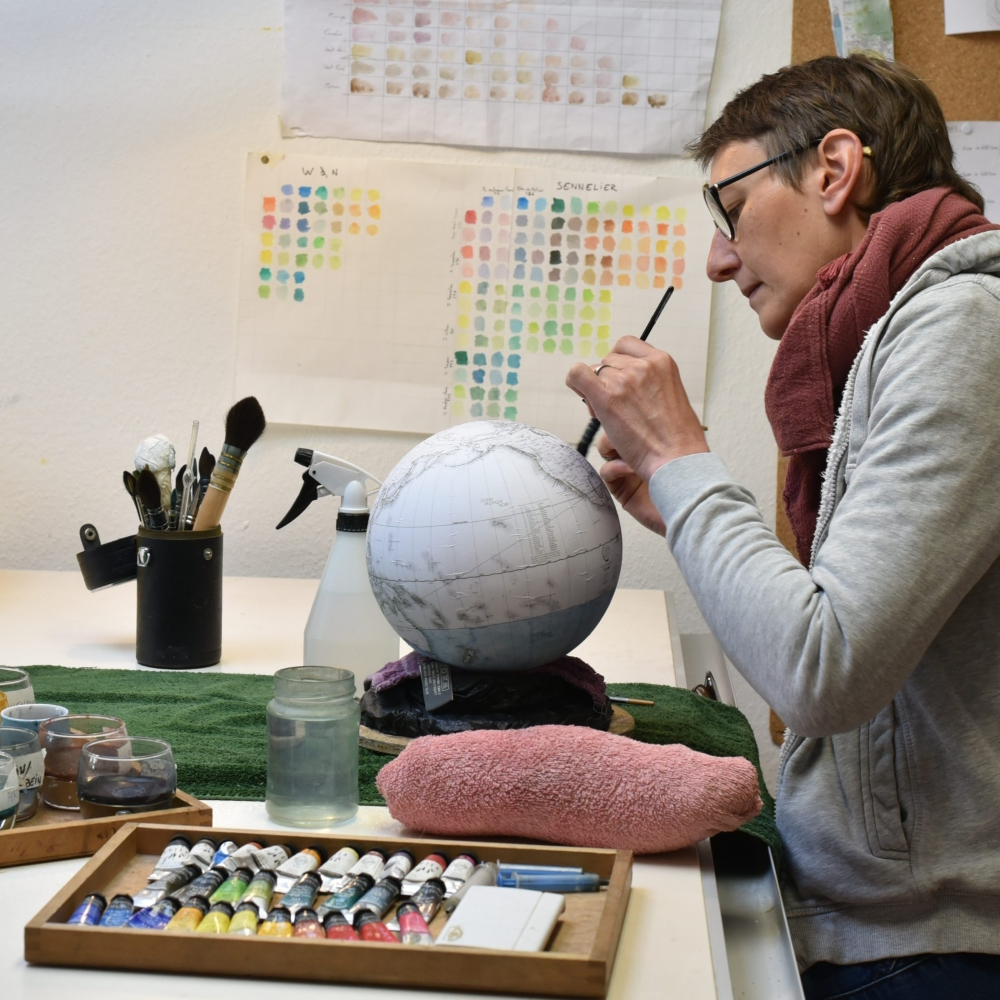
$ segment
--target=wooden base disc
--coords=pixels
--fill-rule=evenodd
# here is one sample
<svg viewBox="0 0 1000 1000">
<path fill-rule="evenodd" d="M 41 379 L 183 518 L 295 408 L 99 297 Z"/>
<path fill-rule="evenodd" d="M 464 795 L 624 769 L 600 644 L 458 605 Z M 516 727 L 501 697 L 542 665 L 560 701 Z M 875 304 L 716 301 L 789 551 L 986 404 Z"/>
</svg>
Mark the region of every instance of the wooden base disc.
<svg viewBox="0 0 1000 1000">
<path fill-rule="evenodd" d="M 410 743 L 412 738 L 381 733 L 361 724 L 359 728 L 359 745 L 367 749 L 384 754 L 397 755 Z M 635 722 L 633 716 L 615 704 L 613 708 L 613 714 L 608 731 L 616 735 L 627 735 L 635 729 Z"/>
</svg>

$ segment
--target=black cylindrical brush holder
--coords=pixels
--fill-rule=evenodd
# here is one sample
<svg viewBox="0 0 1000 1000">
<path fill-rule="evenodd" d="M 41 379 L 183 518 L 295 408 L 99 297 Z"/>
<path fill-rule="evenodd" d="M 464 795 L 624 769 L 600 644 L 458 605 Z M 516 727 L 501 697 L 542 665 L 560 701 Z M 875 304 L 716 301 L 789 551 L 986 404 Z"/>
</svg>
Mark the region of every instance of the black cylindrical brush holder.
<svg viewBox="0 0 1000 1000">
<path fill-rule="evenodd" d="M 142 665 L 163 668 L 197 668 L 217 664 L 221 658 L 223 539 L 220 526 L 202 531 L 159 531 L 140 527 L 137 536 L 137 608 L 136 659 Z"/>
</svg>

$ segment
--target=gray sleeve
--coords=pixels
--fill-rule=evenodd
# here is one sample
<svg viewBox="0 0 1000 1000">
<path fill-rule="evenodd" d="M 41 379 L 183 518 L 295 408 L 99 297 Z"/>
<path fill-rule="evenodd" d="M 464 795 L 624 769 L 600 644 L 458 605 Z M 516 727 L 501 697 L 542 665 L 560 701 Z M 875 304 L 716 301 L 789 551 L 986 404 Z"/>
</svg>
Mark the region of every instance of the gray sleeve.
<svg viewBox="0 0 1000 1000">
<path fill-rule="evenodd" d="M 736 667 L 797 734 L 817 737 L 850 730 L 873 716 L 895 696 L 961 600 L 1000 554 L 1000 303 L 982 284 L 970 279 L 923 292 L 895 315 L 878 354 L 867 436 L 811 570 L 801 566 L 784 548 L 762 518 L 752 495 L 733 481 L 720 458 L 700 453 L 670 462 L 651 478 L 650 493 L 666 524 L 668 543 L 708 624 Z"/>
</svg>

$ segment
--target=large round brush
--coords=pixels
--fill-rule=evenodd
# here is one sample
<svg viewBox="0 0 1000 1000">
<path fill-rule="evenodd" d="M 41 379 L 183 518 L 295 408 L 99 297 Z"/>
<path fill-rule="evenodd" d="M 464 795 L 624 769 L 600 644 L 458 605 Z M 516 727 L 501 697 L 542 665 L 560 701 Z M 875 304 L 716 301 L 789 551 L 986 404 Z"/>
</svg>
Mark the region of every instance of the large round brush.
<svg viewBox="0 0 1000 1000">
<path fill-rule="evenodd" d="M 163 508 L 160 487 L 157 477 L 147 465 L 143 467 L 138 477 L 137 486 L 138 496 L 145 511 L 147 527 L 156 530 L 166 530 L 168 526 L 168 517 Z"/>
<path fill-rule="evenodd" d="M 219 524 L 231 491 L 237 479 L 243 459 L 251 446 L 259 439 L 266 426 L 264 414 L 256 398 L 251 395 L 235 403 L 227 413 L 225 443 L 217 460 L 194 524 L 194 530 L 205 530 L 215 527 Z"/>
</svg>

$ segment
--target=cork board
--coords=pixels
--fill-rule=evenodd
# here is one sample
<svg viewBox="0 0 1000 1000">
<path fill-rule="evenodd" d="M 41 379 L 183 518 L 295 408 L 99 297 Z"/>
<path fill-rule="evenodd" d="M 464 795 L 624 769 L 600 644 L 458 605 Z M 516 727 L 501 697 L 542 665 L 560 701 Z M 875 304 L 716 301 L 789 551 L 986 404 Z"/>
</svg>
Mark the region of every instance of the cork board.
<svg viewBox="0 0 1000 1000">
<path fill-rule="evenodd" d="M 1000 32 L 945 36 L 944 31 L 944 0 L 896 0 L 892 4 L 896 59 L 916 72 L 934 91 L 940 102 L 947 120 L 1000 120 L 1000 75 L 995 71 L 1000 64 Z M 835 55 L 828 0 L 793 0 L 792 61 L 799 62 L 825 55 Z"/>
</svg>

